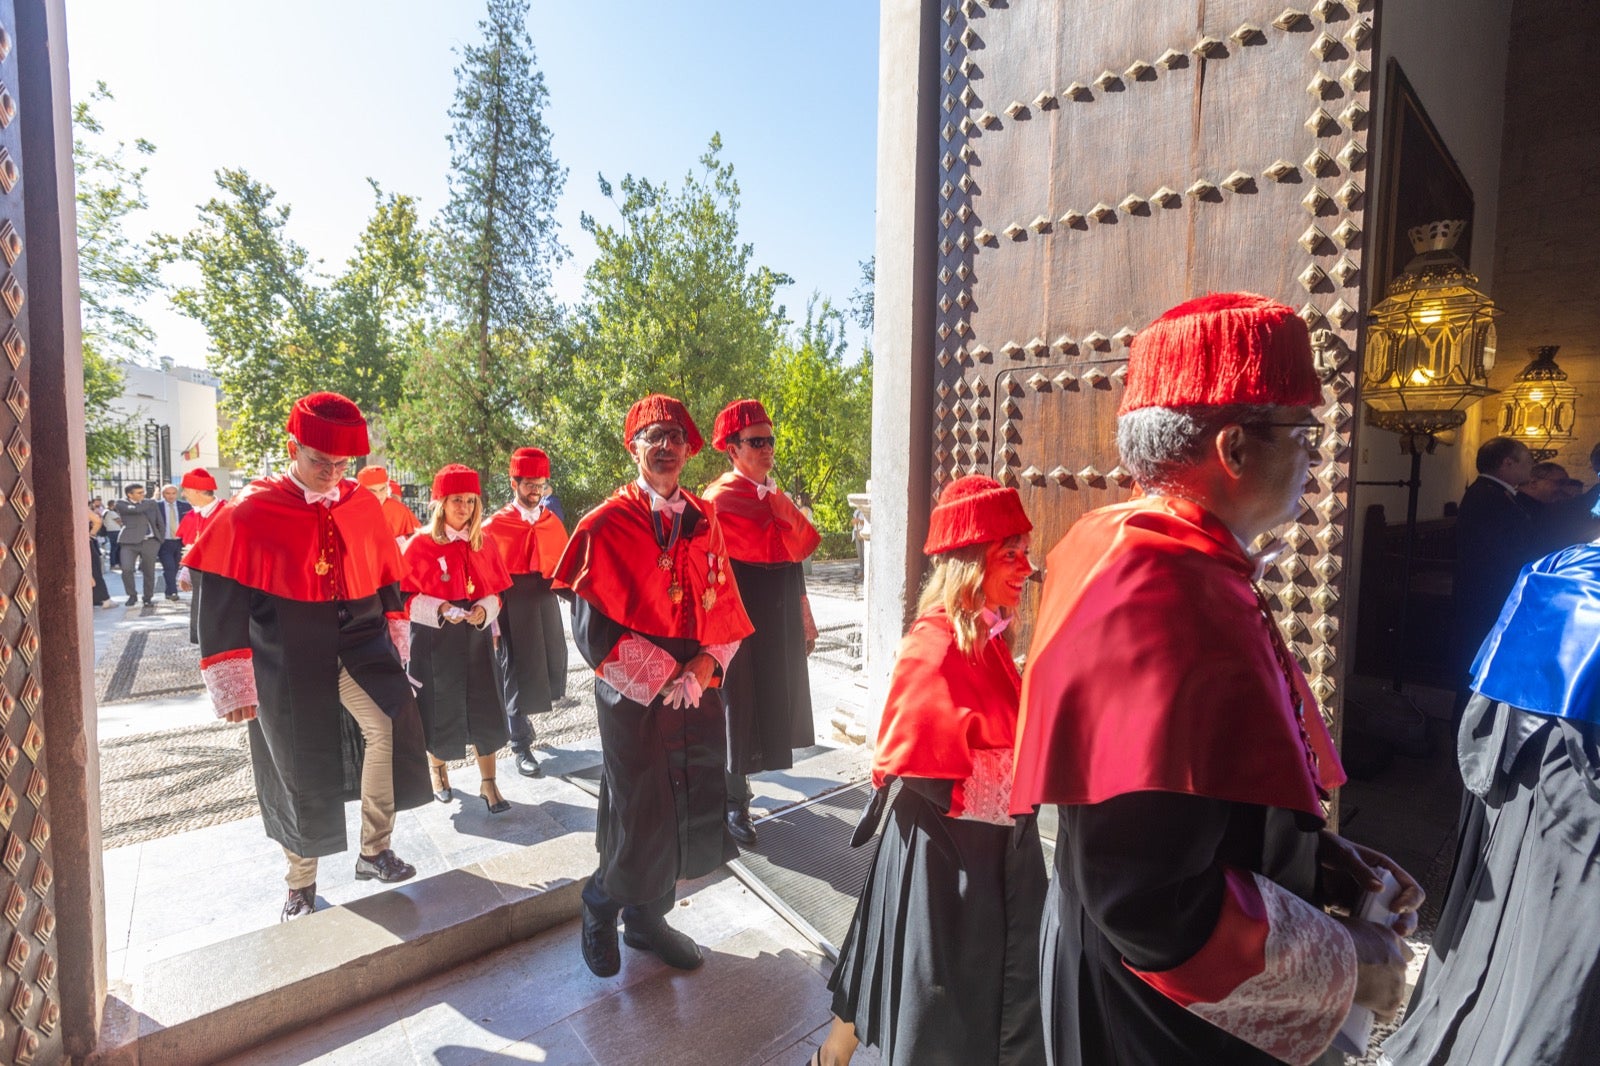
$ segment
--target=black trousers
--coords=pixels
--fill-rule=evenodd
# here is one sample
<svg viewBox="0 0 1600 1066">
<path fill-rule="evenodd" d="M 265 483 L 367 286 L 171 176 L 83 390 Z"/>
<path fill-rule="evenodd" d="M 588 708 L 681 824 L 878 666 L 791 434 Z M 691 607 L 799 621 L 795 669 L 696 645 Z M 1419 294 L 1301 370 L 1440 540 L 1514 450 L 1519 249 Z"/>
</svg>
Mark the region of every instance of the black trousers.
<svg viewBox="0 0 1600 1066">
<path fill-rule="evenodd" d="M 178 595 L 177 577 L 182 551 L 182 541 L 178 539 L 166 539 L 161 542 L 158 552 L 158 558 L 161 566 L 165 593 L 169 597 Z"/>
<path fill-rule="evenodd" d="M 676 895 L 676 886 L 663 896 L 646 904 L 624 904 L 611 898 L 605 891 L 601 881 L 601 874 L 598 870 L 585 884 L 581 893 L 584 904 L 599 915 L 614 922 L 619 912 L 624 922 L 644 916 L 664 917 L 674 906 Z"/>
</svg>

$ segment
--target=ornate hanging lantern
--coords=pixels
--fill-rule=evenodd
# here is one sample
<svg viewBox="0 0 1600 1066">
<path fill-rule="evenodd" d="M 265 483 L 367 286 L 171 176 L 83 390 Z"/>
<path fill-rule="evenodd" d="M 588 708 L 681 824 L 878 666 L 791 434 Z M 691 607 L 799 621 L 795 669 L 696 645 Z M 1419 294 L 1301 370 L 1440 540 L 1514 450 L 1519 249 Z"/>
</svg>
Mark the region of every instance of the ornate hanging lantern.
<svg viewBox="0 0 1600 1066">
<path fill-rule="evenodd" d="M 1549 460 L 1574 439 L 1576 389 L 1567 383 L 1568 375 L 1553 359 L 1560 346 L 1531 347 L 1532 360 L 1517 374 L 1516 383 L 1503 400 L 1500 431 L 1501 435 L 1514 437 L 1527 445 L 1537 461 Z"/>
<path fill-rule="evenodd" d="M 1417 226 L 1407 232 L 1416 254 L 1370 314 L 1362 392 L 1370 424 L 1402 434 L 1402 447 L 1409 452 L 1422 443 L 1430 452 L 1434 435 L 1464 424 L 1468 408 L 1497 391 L 1488 387 L 1488 372 L 1494 366 L 1496 338 L 1494 318 L 1500 313 L 1453 249 L 1466 224 L 1458 219 Z"/>
</svg>

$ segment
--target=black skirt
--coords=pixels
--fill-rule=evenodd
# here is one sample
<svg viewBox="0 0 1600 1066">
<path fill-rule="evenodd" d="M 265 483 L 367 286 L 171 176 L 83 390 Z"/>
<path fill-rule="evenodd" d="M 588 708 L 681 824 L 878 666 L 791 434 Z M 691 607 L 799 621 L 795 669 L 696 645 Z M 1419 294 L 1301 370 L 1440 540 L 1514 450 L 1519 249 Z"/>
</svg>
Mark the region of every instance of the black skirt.
<svg viewBox="0 0 1600 1066">
<path fill-rule="evenodd" d="M 491 631 L 463 622 L 434 628 L 412 623 L 410 673 L 421 685 L 417 698 L 429 753 L 440 760 L 464 759 L 469 744 L 481 756 L 492 755 L 507 743 L 508 735 L 501 684 Z M 470 611 L 472 603 L 463 599 L 454 605 Z"/>
<path fill-rule="evenodd" d="M 1022 829 L 947 817 L 936 802 L 904 781 L 889 811 L 863 891 L 829 986 L 836 1017 L 854 1024 L 860 1042 L 879 1049 L 884 1064 L 970 1066 L 1043 1063 L 1044 1049 L 1040 1012 L 1038 935 L 1047 881 L 1038 832 L 1031 818 Z"/>
<path fill-rule="evenodd" d="M 505 705 L 508 714 L 525 716 L 550 713 L 555 701 L 565 697 L 568 652 L 558 600 L 548 579 L 536 574 L 513 574 L 513 586 L 501 593 L 503 607 L 498 622 L 500 638 L 496 652 L 503 680 Z"/>
</svg>

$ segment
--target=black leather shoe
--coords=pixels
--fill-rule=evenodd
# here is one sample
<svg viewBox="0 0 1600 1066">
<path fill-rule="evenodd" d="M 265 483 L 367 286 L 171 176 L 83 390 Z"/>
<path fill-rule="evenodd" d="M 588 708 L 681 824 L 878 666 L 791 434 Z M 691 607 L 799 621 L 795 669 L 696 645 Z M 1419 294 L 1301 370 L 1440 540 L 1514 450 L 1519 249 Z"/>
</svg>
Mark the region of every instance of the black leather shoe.
<svg viewBox="0 0 1600 1066">
<path fill-rule="evenodd" d="M 596 976 L 604 978 L 614 976 L 620 969 L 620 953 L 615 915 L 605 917 L 598 914 L 585 902 L 582 906 L 581 950 L 586 965 Z"/>
<path fill-rule="evenodd" d="M 413 866 L 401 860 L 389 849 L 385 849 L 374 857 L 359 856 L 355 865 L 355 877 L 359 880 L 377 879 L 385 883 L 395 883 L 404 881 L 414 876 L 416 872 Z"/>
<path fill-rule="evenodd" d="M 639 950 L 652 951 L 667 965 L 682 970 L 692 970 L 698 968 L 704 961 L 699 948 L 689 936 L 670 927 L 662 917 L 633 917 L 625 927 L 622 939 L 629 946 Z"/>
<path fill-rule="evenodd" d="M 138 601 L 138 596 L 129 596 L 125 602 L 125 606 L 131 607 L 137 605 Z"/>
<path fill-rule="evenodd" d="M 543 777 L 543 771 L 531 751 L 517 751 L 514 755 L 514 762 L 516 770 L 523 776 L 535 778 Z"/>
<path fill-rule="evenodd" d="M 757 843 L 757 834 L 752 822 L 748 808 L 735 808 L 727 811 L 726 820 L 729 832 L 740 845 L 747 847 L 754 847 Z"/>
<path fill-rule="evenodd" d="M 143 605 L 148 607 L 150 606 L 154 606 L 154 602 L 153 598 L 143 600 Z"/>
<path fill-rule="evenodd" d="M 165 598 L 168 601 L 177 601 L 181 598 L 176 594 L 167 594 Z"/>
<path fill-rule="evenodd" d="M 280 922 L 286 922 L 292 919 L 313 913 L 315 909 L 316 886 L 314 882 L 312 885 L 299 889 L 290 889 L 280 917 Z"/>
</svg>

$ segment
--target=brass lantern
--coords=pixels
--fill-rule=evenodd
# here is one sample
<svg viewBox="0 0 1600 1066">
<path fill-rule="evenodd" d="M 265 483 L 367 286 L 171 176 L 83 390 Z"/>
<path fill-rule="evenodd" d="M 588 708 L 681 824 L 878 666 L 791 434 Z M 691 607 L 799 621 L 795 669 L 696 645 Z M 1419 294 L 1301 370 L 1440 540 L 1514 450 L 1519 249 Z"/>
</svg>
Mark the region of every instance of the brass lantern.
<svg viewBox="0 0 1600 1066">
<path fill-rule="evenodd" d="M 1430 452 L 1434 435 L 1462 425 L 1468 408 L 1497 391 L 1488 387 L 1488 372 L 1494 365 L 1496 341 L 1494 318 L 1500 313 L 1453 249 L 1467 223 L 1448 219 L 1408 230 L 1415 255 L 1370 314 L 1362 392 L 1370 424 L 1402 434 L 1405 451 L 1425 441 Z"/>
<path fill-rule="evenodd" d="M 1524 441 L 1538 462 L 1554 458 L 1562 446 L 1574 441 L 1576 389 L 1567 383 L 1568 375 L 1553 359 L 1560 346 L 1551 345 L 1531 348 L 1532 360 L 1517 374 L 1516 383 L 1506 396 L 1502 406 L 1500 434 Z"/>
</svg>

